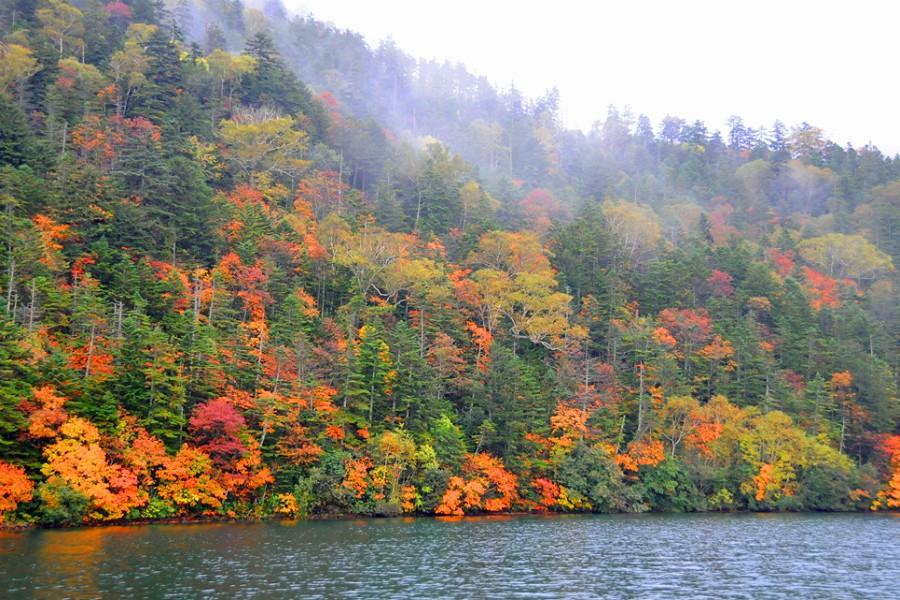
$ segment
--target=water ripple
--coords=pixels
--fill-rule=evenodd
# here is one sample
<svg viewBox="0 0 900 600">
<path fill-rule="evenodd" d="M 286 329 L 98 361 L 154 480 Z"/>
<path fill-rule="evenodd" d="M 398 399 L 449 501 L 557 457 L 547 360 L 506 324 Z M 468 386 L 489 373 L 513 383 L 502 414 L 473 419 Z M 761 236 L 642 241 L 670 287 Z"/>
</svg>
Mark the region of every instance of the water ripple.
<svg viewBox="0 0 900 600">
<path fill-rule="evenodd" d="M 8 597 L 62 598 L 130 597 L 177 598 L 646 598 L 888 598 L 900 595 L 900 519 L 895 515 L 839 514 L 757 515 L 709 515 L 544 516 L 467 518 L 458 520 L 406 519 L 284 523 L 102 528 L 66 531 L 39 531 L 0 534 L 0 579 Z"/>
</svg>

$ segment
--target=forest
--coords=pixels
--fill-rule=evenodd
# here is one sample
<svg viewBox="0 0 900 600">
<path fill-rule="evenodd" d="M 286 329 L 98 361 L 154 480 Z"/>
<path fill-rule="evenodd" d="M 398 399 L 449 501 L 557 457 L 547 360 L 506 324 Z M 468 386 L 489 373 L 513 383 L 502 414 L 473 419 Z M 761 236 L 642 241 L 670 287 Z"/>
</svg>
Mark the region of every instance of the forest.
<svg viewBox="0 0 900 600">
<path fill-rule="evenodd" d="M 657 124 L 624 108 L 598 107 L 599 120 L 586 132 L 563 127 L 555 89 L 536 99 L 494 85 L 460 65 L 415 59 L 388 41 L 373 48 L 358 34 L 288 11 L 277 0 L 245 5 L 239 0 L 0 0 L 0 523 L 64 526 L 133 520 L 423 514 L 446 516 L 493 512 L 790 511 L 897 510 L 900 506 L 900 278 L 900 156 L 830 140 L 812 123 L 749 125 L 735 115 L 720 129 L 670 115 Z"/>
</svg>

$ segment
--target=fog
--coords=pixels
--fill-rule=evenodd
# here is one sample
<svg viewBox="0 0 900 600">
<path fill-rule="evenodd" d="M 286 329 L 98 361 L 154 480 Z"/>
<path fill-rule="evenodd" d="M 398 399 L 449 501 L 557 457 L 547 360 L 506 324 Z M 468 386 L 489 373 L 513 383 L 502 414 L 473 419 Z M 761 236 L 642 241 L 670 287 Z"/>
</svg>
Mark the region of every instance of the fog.
<svg viewBox="0 0 900 600">
<path fill-rule="evenodd" d="M 770 125 L 776 118 L 788 123 L 810 122 L 822 128 L 834 141 L 859 146 L 872 142 L 891 155 L 900 151 L 900 120 L 893 118 L 900 94 L 887 60 L 896 53 L 894 30 L 900 9 L 876 2 L 839 3 L 758 1 L 753 3 L 671 2 L 586 3 L 566 0 L 551 3 L 459 0 L 443 3 L 408 0 L 285 0 L 290 10 L 314 16 L 361 33 L 374 45 L 389 36 L 405 51 L 420 57 L 461 62 L 503 88 L 513 84 L 529 96 L 538 96 L 554 86 L 560 90 L 562 118 L 569 127 L 587 128 L 606 115 L 606 107 L 611 104 L 649 115 L 655 123 L 667 114 L 706 121 L 711 130 L 724 128 L 728 115 L 741 115 L 749 126 Z"/>
</svg>

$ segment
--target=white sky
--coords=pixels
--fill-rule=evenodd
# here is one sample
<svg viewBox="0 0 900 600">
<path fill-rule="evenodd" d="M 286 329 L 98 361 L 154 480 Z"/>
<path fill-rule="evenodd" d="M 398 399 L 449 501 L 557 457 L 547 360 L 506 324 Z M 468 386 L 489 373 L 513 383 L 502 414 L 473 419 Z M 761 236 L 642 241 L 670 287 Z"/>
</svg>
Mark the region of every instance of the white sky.
<svg viewBox="0 0 900 600">
<path fill-rule="evenodd" d="M 537 96 L 555 85 L 560 90 L 562 115 L 567 126 L 586 128 L 606 115 L 607 105 L 630 106 L 635 115 L 645 112 L 656 125 L 666 114 L 705 121 L 710 130 L 722 129 L 729 114 L 741 115 L 748 126 L 770 125 L 777 117 L 790 126 L 805 120 L 824 129 L 835 142 L 860 146 L 871 141 L 888 154 L 900 153 L 900 80 L 898 76 L 898 28 L 900 9 L 888 1 L 717 0 L 622 1 L 558 0 L 551 2 L 495 0 L 284 0 L 288 7 L 363 34 L 372 46 L 390 36 L 402 50 L 415 56 L 460 62 L 504 89 L 513 83 L 528 96 Z"/>
</svg>

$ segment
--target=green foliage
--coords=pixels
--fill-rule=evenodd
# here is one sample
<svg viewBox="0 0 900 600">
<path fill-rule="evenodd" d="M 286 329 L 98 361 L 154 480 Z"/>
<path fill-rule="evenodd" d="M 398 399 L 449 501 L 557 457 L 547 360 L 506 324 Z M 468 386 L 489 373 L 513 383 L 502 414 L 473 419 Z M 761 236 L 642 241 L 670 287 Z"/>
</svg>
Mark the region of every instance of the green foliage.
<svg viewBox="0 0 900 600">
<path fill-rule="evenodd" d="M 630 512 L 643 512 L 649 508 L 644 502 L 638 489 L 627 484 L 619 467 L 603 450 L 579 443 L 563 460 L 559 466 L 558 481 L 568 489 L 569 497 L 594 512 L 607 513 Z"/>
<path fill-rule="evenodd" d="M 23 338 L 21 330 L 3 315 L 0 315 L 0 456 L 6 457 L 15 452 L 15 439 L 25 420 L 19 408 L 19 403 L 29 395 L 34 374 L 27 361 L 28 351 L 22 346 Z"/>
<path fill-rule="evenodd" d="M 675 460 L 669 458 L 654 467 L 641 472 L 641 480 L 644 490 L 644 497 L 651 509 L 660 511 L 673 512 L 687 512 L 704 509 L 703 497 L 699 493 L 685 469 Z"/>
<path fill-rule="evenodd" d="M 27 118 L 20 106 L 4 93 L 0 92 L 0 164 L 5 165 L 18 166 L 32 162 L 36 157 L 36 151 Z"/>
<path fill-rule="evenodd" d="M 61 483 L 44 482 L 38 487 L 37 494 L 40 500 L 38 511 L 39 522 L 43 525 L 54 527 L 64 527 L 75 526 L 83 524 L 88 511 L 88 498 L 82 494 Z"/>
<path fill-rule="evenodd" d="M 449 470 L 454 472 L 459 470 L 466 450 L 465 440 L 459 427 L 453 423 L 447 415 L 443 415 L 435 421 L 431 428 L 434 450 L 441 465 L 446 466 Z"/>
</svg>

